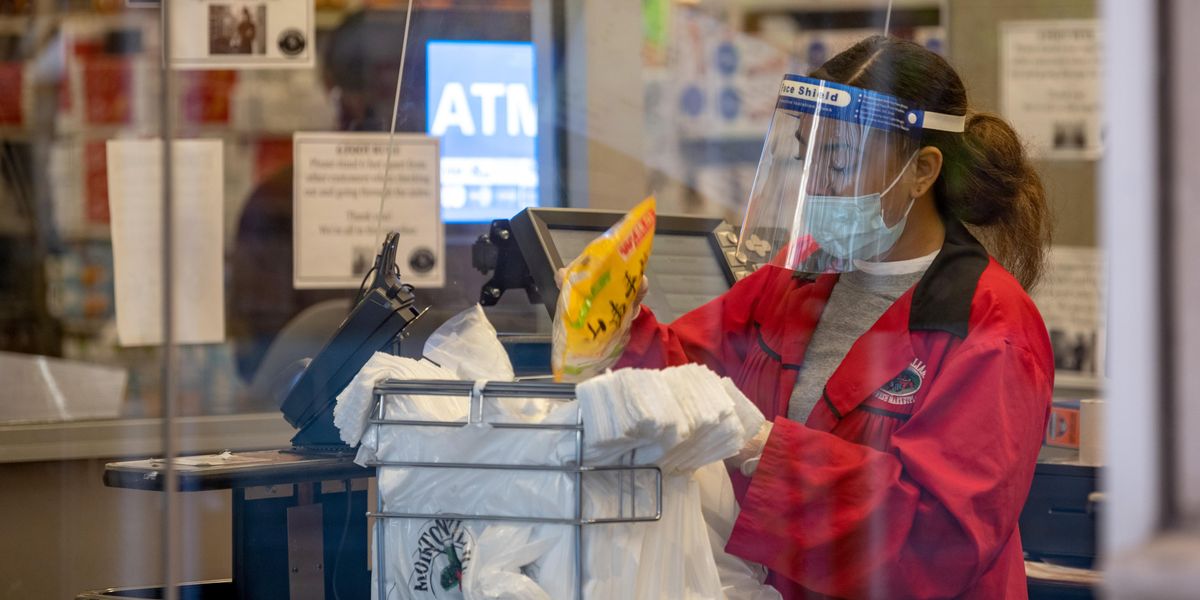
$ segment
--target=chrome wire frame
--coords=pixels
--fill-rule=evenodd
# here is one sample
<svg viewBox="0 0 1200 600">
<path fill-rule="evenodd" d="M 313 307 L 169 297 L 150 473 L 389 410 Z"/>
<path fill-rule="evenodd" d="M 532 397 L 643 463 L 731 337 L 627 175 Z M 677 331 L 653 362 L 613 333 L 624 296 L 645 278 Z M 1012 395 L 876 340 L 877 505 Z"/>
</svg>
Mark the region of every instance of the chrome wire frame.
<svg viewBox="0 0 1200 600">
<path fill-rule="evenodd" d="M 659 521 L 662 515 L 663 481 L 661 469 L 653 465 L 635 465 L 636 451 L 627 454 L 619 465 L 584 465 L 584 428 L 581 411 L 576 410 L 576 423 L 486 423 L 490 428 L 515 430 L 575 432 L 574 464 L 556 465 L 519 465 L 499 463 L 421 462 L 380 460 L 367 462 L 367 466 L 375 468 L 391 468 L 557 472 L 575 476 L 575 502 L 573 518 L 475 514 L 390 511 L 386 509 L 382 491 L 377 487 L 375 511 L 367 513 L 367 517 L 374 520 L 376 551 L 376 576 L 378 600 L 387 600 L 388 585 L 384 521 L 391 519 L 447 519 L 463 521 L 515 522 L 572 526 L 574 530 L 575 568 L 575 599 L 582 600 L 584 587 L 584 549 L 583 538 L 585 526 Z M 374 387 L 372 416 L 368 424 L 384 427 L 462 427 L 485 423 L 483 403 L 488 398 L 532 398 L 568 401 L 575 398 L 575 385 L 544 382 L 481 382 L 446 380 L 384 380 Z M 386 397 L 397 395 L 468 397 L 470 402 L 467 421 L 438 421 L 386 418 Z M 585 473 L 616 472 L 618 479 L 619 508 L 617 516 L 585 518 L 583 492 Z M 640 472 L 654 473 L 654 509 L 652 514 L 638 516 L 636 475 Z M 629 496 L 629 515 L 625 516 L 625 499 Z"/>
</svg>

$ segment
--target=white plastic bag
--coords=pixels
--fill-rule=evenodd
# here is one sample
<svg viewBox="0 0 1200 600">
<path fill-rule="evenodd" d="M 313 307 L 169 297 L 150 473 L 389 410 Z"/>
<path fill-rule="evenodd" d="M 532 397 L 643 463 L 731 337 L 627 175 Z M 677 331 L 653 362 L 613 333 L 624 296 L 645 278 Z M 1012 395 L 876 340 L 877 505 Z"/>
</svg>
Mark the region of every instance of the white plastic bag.
<svg viewBox="0 0 1200 600">
<path fill-rule="evenodd" d="M 663 477 L 663 509 L 661 521 L 648 525 L 640 554 L 636 596 L 638 600 L 664 599 L 687 600 L 723 599 L 721 582 L 715 565 L 707 530 L 701 512 L 698 485 L 689 474 Z"/>
<path fill-rule="evenodd" d="M 768 571 L 763 566 L 726 553 L 724 548 L 730 536 L 739 511 L 728 472 L 722 462 L 714 462 L 696 471 L 692 478 L 698 486 L 699 496 L 704 521 L 707 527 L 711 551 L 725 600 L 777 600 L 782 597 L 776 589 L 764 583 Z"/>
<path fill-rule="evenodd" d="M 463 595 L 466 600 L 552 600 L 547 592 L 532 579 L 522 572 L 554 547 L 560 541 L 553 537 L 531 538 L 531 527 L 498 524 L 487 527 L 477 540 L 472 558 L 471 568 L 467 569 L 462 580 Z"/>
<path fill-rule="evenodd" d="M 361 443 L 374 446 L 374 428 L 367 425 L 374 406 L 373 390 L 378 381 L 386 379 L 453 379 L 454 374 L 427 361 L 418 361 L 381 352 L 376 352 L 337 396 L 334 411 L 334 423 L 343 442 L 352 447 Z M 426 412 L 442 409 L 452 411 L 440 418 L 452 421 L 455 417 L 455 405 L 438 398 L 434 398 L 421 406 Z"/>
<path fill-rule="evenodd" d="M 510 360 L 493 327 L 478 303 L 447 321 L 435 330 L 426 341 L 423 351 L 424 356 L 456 374 L 459 378 L 469 380 L 489 380 L 510 381 L 514 379 L 514 372 Z"/>
<path fill-rule="evenodd" d="M 574 515 L 574 480 L 570 474 L 556 471 L 447 469 L 383 466 L 378 469 L 378 492 L 389 512 L 448 515 L 443 518 L 394 519 L 386 521 L 385 560 L 390 599 L 463 598 L 467 579 L 477 566 L 486 572 L 479 575 L 493 584 L 482 589 L 498 598 L 521 582 L 503 573 L 505 565 L 524 556 L 497 556 L 495 551 L 479 545 L 496 522 L 454 519 L 451 515 L 495 515 L 568 519 Z M 459 427 L 395 427 L 378 429 L 378 436 L 364 436 L 360 454 L 369 449 L 384 461 L 527 465 L 559 464 L 574 456 L 574 432 L 569 430 L 527 431 L 493 428 L 485 423 Z M 569 598 L 575 585 L 574 570 L 564 567 L 572 555 L 573 538 L 568 527 L 520 525 L 528 544 L 549 545 L 526 574 L 551 598 Z M 468 416 L 464 398 L 396 395 L 389 398 L 384 415 L 391 419 L 462 421 Z M 577 420 L 574 404 L 542 399 L 541 404 L 554 404 L 540 422 L 567 424 Z M 493 406 L 499 420 L 522 420 L 525 415 L 506 415 L 506 406 Z M 519 399 L 532 404 L 538 400 Z"/>
<path fill-rule="evenodd" d="M 522 571 L 552 598 L 571 598 L 576 583 L 572 567 L 574 536 L 570 526 L 519 524 L 509 526 L 523 532 L 525 545 L 535 546 L 514 556 L 500 554 L 495 543 L 480 547 L 489 529 L 501 524 L 493 521 L 456 519 L 449 515 L 442 518 L 387 519 L 384 555 L 391 599 L 424 599 L 464 596 L 466 581 L 475 569 L 482 569 L 477 583 L 488 583 L 477 590 L 486 598 L 505 598 L 501 592 L 521 583 L 503 572 Z M 387 511 L 432 514 L 440 513 L 489 514 L 567 518 L 572 517 L 573 480 L 564 473 L 495 472 L 422 470 L 384 467 L 379 470 L 379 489 Z"/>
<path fill-rule="evenodd" d="M 511 361 L 497 334 L 480 305 L 476 304 L 448 320 L 430 335 L 425 344 L 423 352 L 424 357 L 451 372 L 459 379 L 477 381 L 513 381 L 515 376 Z M 541 422 L 550 418 L 562 403 L 544 399 L 518 398 L 490 399 L 484 406 L 486 420 L 490 422 Z"/>
</svg>

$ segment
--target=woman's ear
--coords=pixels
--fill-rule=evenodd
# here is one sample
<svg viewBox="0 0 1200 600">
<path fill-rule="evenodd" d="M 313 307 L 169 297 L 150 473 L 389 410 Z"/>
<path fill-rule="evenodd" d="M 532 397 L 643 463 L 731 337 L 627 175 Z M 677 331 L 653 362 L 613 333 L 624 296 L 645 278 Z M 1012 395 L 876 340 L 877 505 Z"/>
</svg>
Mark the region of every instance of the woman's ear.
<svg viewBox="0 0 1200 600">
<path fill-rule="evenodd" d="M 915 178 L 910 189 L 911 197 L 918 198 L 929 192 L 940 174 L 943 162 L 943 155 L 938 148 L 931 146 L 925 146 L 920 149 L 915 160 Z"/>
</svg>

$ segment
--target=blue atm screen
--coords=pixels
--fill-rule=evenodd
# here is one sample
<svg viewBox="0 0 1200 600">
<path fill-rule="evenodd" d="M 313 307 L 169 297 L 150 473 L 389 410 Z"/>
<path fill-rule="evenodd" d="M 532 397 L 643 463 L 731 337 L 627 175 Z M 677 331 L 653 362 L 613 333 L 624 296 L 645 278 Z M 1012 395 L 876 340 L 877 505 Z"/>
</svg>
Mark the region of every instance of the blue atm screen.
<svg viewBox="0 0 1200 600">
<path fill-rule="evenodd" d="M 429 41 L 427 47 L 427 133 L 441 139 L 441 200 L 443 219 L 447 222 L 482 222 L 509 217 L 524 208 L 539 205 L 536 148 L 538 124 L 534 79 L 534 47 L 530 42 L 491 42 Z"/>
</svg>

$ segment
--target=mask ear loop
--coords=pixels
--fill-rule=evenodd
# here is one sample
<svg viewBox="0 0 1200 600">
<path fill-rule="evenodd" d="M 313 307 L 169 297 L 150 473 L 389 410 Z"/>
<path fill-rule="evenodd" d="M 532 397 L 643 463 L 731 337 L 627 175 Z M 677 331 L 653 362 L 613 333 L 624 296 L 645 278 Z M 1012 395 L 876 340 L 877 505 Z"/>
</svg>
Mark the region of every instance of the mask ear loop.
<svg viewBox="0 0 1200 600">
<path fill-rule="evenodd" d="M 912 153 L 901 170 L 893 180 L 880 194 L 880 199 L 893 189 L 900 180 L 920 151 L 919 149 Z M 902 223 L 905 221 L 912 208 L 915 204 L 915 196 L 910 194 L 908 205 L 900 218 L 893 227 Z M 883 222 L 886 227 L 886 221 L 882 213 L 883 206 L 881 201 L 880 206 L 880 217 Z"/>
</svg>

